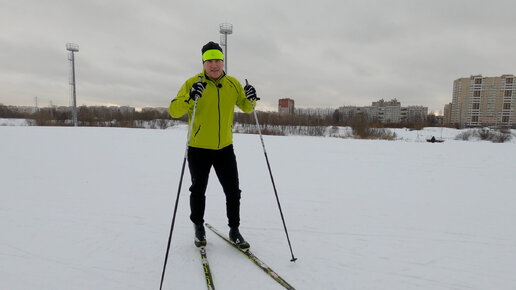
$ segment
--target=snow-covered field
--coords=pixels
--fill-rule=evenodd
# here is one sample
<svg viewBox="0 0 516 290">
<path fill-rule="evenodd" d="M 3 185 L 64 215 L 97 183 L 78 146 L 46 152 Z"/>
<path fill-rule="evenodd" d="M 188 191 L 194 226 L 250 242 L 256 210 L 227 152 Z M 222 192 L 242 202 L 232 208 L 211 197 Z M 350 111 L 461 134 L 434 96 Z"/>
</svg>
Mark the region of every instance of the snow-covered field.
<svg viewBox="0 0 516 290">
<path fill-rule="evenodd" d="M 429 128 L 422 131 L 396 130 L 399 141 L 379 141 L 316 137 L 264 137 L 297 262 L 292 263 L 258 135 L 235 134 L 234 139 L 243 193 L 241 231 L 250 242 L 253 252 L 297 289 L 516 289 L 516 201 L 514 177 L 516 166 L 516 141 L 500 144 L 483 141 L 474 142 L 454 141 L 457 130 Z M 45 289 L 51 290 L 132 289 L 158 289 L 184 151 L 186 129 L 180 126 L 165 130 L 147 130 L 143 129 L 0 126 L 0 289 L 12 290 Z M 193 244 L 193 230 L 189 218 L 188 196 L 189 176 L 187 171 L 182 190 L 165 282 L 165 289 L 206 289 L 199 254 Z M 208 255 L 217 289 L 283 289 L 279 285 L 243 256 L 212 233 L 208 232 Z M 223 193 L 213 172 L 207 194 L 206 219 L 217 228 L 227 231 Z M 433 135 L 447 141 L 440 144 L 420 142 Z"/>
</svg>

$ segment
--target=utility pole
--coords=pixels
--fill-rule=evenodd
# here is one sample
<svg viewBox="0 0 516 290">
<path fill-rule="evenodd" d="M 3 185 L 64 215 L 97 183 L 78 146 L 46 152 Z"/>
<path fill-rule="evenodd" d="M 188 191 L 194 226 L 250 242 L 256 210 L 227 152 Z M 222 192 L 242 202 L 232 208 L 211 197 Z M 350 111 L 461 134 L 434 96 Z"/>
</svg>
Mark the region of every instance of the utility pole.
<svg viewBox="0 0 516 290">
<path fill-rule="evenodd" d="M 227 66 L 228 64 L 227 60 L 228 56 L 228 53 L 227 36 L 232 33 L 233 29 L 233 25 L 229 23 L 223 23 L 219 25 L 219 30 L 221 34 L 221 44 L 224 48 L 224 63 L 225 67 L 224 70 L 227 75 L 228 72 Z"/>
<path fill-rule="evenodd" d="M 71 77 L 70 82 L 69 82 L 71 86 L 73 102 L 72 115 L 74 126 L 76 127 L 78 126 L 77 115 L 76 93 L 75 74 L 74 53 L 79 51 L 79 46 L 75 44 L 71 43 L 67 43 L 65 48 L 69 51 L 68 58 L 71 62 Z"/>
</svg>

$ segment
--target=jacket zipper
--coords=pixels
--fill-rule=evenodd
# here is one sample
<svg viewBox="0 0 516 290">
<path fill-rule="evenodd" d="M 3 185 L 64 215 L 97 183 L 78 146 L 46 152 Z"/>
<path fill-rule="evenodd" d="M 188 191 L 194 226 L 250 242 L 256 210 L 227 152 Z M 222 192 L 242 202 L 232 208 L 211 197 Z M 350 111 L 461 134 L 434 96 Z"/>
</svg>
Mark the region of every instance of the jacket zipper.
<svg viewBox="0 0 516 290">
<path fill-rule="evenodd" d="M 220 149 L 221 133 L 221 120 L 220 103 L 220 90 L 218 86 L 217 85 L 218 102 L 218 147 L 216 147 Z"/>
</svg>

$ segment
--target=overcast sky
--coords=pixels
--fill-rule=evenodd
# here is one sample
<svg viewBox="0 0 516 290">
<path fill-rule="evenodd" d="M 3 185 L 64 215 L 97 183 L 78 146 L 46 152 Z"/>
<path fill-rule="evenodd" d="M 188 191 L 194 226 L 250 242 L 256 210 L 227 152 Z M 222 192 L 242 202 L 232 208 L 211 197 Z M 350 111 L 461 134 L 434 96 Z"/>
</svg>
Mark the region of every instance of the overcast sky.
<svg viewBox="0 0 516 290">
<path fill-rule="evenodd" d="M 436 112 L 442 111 L 445 104 L 451 102 L 453 80 L 475 74 L 494 76 L 516 73 L 516 1 L 512 0 L 445 0 L 424 1 L 414 0 L 351 0 L 283 1 L 279 0 L 227 1 L 200 1 L 64 0 L 0 0 L 0 103 L 7 105 L 33 105 L 36 96 L 40 106 L 70 105 L 69 63 L 65 46 L 69 41 L 78 44 L 80 49 L 76 56 L 77 96 L 79 105 L 127 105 L 140 108 L 150 106 L 167 107 L 184 81 L 202 70 L 201 47 L 210 40 L 220 42 L 219 23 L 233 23 L 233 32 L 228 41 L 228 73 L 243 82 L 247 78 L 256 88 L 261 101 L 259 109 L 276 109 L 279 98 L 289 97 L 294 99 L 297 107 L 337 107 L 345 105 L 370 105 L 373 100 L 397 98 L 403 106 L 422 105 Z"/>
</svg>

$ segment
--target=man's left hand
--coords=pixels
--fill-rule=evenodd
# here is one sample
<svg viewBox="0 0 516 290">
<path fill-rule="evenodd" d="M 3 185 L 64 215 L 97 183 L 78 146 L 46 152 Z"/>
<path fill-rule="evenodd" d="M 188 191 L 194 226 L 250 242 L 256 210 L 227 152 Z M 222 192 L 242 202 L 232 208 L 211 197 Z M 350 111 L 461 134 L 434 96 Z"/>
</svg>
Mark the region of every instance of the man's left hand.
<svg viewBox="0 0 516 290">
<path fill-rule="evenodd" d="M 246 85 L 244 88 L 245 94 L 248 100 L 252 101 L 259 100 L 261 99 L 257 97 L 256 91 L 254 87 L 252 85 L 246 84 Z"/>
</svg>

